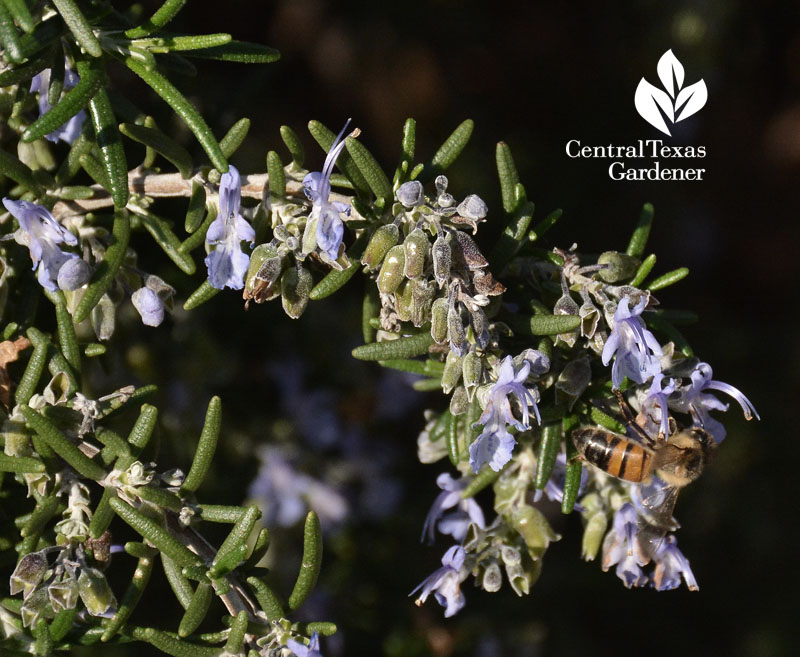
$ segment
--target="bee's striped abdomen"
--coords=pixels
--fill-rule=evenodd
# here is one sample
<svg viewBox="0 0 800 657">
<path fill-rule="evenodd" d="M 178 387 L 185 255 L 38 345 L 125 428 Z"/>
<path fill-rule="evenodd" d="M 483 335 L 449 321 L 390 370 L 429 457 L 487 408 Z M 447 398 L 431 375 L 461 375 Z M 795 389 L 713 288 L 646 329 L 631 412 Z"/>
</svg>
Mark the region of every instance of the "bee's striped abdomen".
<svg viewBox="0 0 800 657">
<path fill-rule="evenodd" d="M 639 444 L 623 436 L 608 431 L 597 429 L 579 429 L 573 432 L 573 440 L 578 451 L 585 461 L 614 477 L 637 483 L 642 482 L 650 476 L 653 453 Z"/>
</svg>

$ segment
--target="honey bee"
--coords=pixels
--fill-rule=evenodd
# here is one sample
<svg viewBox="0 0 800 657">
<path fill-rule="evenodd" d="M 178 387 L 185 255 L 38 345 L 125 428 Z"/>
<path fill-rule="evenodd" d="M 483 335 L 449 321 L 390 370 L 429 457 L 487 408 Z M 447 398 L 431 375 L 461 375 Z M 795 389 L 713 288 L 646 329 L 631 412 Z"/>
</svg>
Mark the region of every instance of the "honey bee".
<svg viewBox="0 0 800 657">
<path fill-rule="evenodd" d="M 669 436 L 660 433 L 655 440 L 638 424 L 621 393 L 616 392 L 624 419 L 634 438 L 597 427 L 576 429 L 572 433 L 572 439 L 581 459 L 613 477 L 639 485 L 632 493 L 643 515 L 644 523 L 639 522 L 642 539 L 650 544 L 650 552 L 657 547 L 667 531 L 677 529 L 678 525 L 672 516 L 680 489 L 698 478 L 715 451 L 716 442 L 704 428 L 693 426 L 677 432 L 673 419 Z"/>
</svg>

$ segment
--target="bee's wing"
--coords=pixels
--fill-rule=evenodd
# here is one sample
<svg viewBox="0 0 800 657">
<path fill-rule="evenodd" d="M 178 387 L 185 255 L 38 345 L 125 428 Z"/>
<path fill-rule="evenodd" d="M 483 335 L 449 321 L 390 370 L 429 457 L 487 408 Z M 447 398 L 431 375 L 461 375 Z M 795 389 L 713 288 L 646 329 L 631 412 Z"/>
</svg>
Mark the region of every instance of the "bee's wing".
<svg viewBox="0 0 800 657">
<path fill-rule="evenodd" d="M 636 538 L 640 554 L 643 558 L 643 563 L 640 565 L 645 565 L 654 559 L 658 550 L 665 538 L 667 533 L 666 529 L 657 527 L 649 524 L 639 515 L 639 520 Z"/>
<path fill-rule="evenodd" d="M 633 502 L 637 508 L 639 516 L 639 525 L 637 534 L 639 545 L 645 555 L 652 559 L 667 532 L 677 529 L 679 525 L 672 515 L 677 499 L 679 488 L 670 485 L 654 475 L 650 481 L 634 487 L 631 492 Z"/>
<path fill-rule="evenodd" d="M 680 526 L 672 516 L 677 499 L 679 489 L 666 483 L 655 475 L 649 481 L 633 488 L 632 497 L 635 505 L 638 509 L 641 516 L 652 526 L 667 531 L 675 530 Z"/>
</svg>

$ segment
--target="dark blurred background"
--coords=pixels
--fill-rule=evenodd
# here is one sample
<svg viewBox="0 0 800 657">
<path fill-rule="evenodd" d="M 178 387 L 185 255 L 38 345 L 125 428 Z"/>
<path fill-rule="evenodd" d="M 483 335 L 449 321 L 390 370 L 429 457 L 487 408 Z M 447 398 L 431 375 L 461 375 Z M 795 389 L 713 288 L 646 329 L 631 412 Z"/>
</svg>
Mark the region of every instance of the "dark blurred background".
<svg viewBox="0 0 800 657">
<path fill-rule="evenodd" d="M 175 31 L 227 31 L 241 39 L 269 44 L 283 53 L 279 63 L 261 67 L 201 61 L 197 78 L 173 78 L 207 116 L 219 136 L 242 115 L 254 121 L 249 139 L 232 160 L 242 172 L 264 171 L 267 150 L 284 151 L 277 130 L 286 123 L 304 136 L 309 167 L 318 169 L 325 157 L 304 129 L 315 118 L 337 131 L 348 116 L 363 130 L 361 140 L 391 170 L 397 161 L 403 120 L 417 118 L 417 158 L 427 159 L 460 121 L 470 117 L 477 123 L 471 144 L 449 173 L 456 196 L 477 192 L 490 204 L 490 220 L 478 236 L 490 243 L 500 217 L 493 148 L 499 139 L 509 143 L 538 217 L 562 207 L 565 216 L 548 237 L 549 244 L 595 252 L 624 248 L 643 202 L 653 202 L 657 215 L 649 246 L 658 254 L 657 273 L 688 265 L 691 277 L 657 295 L 665 306 L 696 310 L 702 321 L 684 331 L 699 356 L 713 365 L 715 378 L 740 387 L 761 413 L 761 422 L 745 423 L 735 403 L 725 418 L 729 436 L 706 475 L 682 494 L 678 507 L 680 547 L 690 560 L 702 591 L 627 591 L 613 574 L 580 560 L 580 519 L 553 513 L 553 523 L 565 539 L 550 547 L 541 577 L 528 598 L 517 599 L 507 586 L 494 596 L 466 587 L 467 607 L 447 621 L 433 600 L 418 610 L 406 594 L 437 566 L 447 543 L 424 547 L 417 540 L 441 467 L 418 465 L 415 450 L 424 408 L 441 406 L 441 396 L 399 396 L 401 382 L 349 357 L 349 350 L 360 342 L 360 281 L 333 299 L 313 304 L 301 321 L 292 323 L 274 303 L 244 311 L 237 294 L 228 292 L 189 316 L 180 312 L 160 331 L 141 329 L 114 337 L 126 345 L 126 360 L 142 382 L 162 383 L 160 402 L 174 409 L 163 415 L 162 448 L 167 464 L 187 466 L 208 397 L 220 393 L 225 403 L 225 433 L 215 477 L 201 492 L 201 500 L 240 504 L 260 465 L 254 454 L 271 444 L 297 469 L 339 490 L 348 512 L 329 523 L 321 587 L 310 614 L 339 623 L 340 636 L 323 642 L 324 655 L 515 655 L 716 654 L 747 657 L 796 654 L 800 643 L 796 617 L 797 568 L 795 417 L 800 355 L 789 313 L 798 300 L 796 281 L 800 167 L 800 13 L 797 3 L 724 1 L 573 3 L 443 1 L 368 3 L 315 0 L 189 2 L 174 24 Z M 564 146 L 572 138 L 593 146 L 664 137 L 665 143 L 706 146 L 705 173 L 703 182 L 619 182 L 608 179 L 608 160 L 569 159 Z M 686 84 L 705 79 L 709 102 L 669 139 L 644 122 L 634 111 L 633 94 L 642 75 L 656 84 L 656 62 L 669 47 L 686 67 Z M 300 531 L 298 525 L 275 529 L 276 551 L 297 558 Z M 176 602 L 162 608 L 153 596 L 141 622 L 179 618 Z M 114 84 L 140 94 L 144 86 L 120 70 Z M 183 127 L 165 112 L 158 122 L 193 143 Z M 288 593 L 294 572 L 275 571 Z M 397 399 L 402 411 L 393 415 L 389 402 Z M 354 475 L 352 462 L 369 465 Z M 164 277 L 176 281 L 174 267 Z"/>
</svg>

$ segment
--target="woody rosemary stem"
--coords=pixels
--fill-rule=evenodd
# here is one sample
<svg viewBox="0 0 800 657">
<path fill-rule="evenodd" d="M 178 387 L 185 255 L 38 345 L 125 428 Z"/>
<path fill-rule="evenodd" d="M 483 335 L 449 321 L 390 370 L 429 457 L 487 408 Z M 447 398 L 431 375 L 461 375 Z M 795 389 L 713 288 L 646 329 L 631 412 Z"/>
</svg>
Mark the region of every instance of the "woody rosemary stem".
<svg viewBox="0 0 800 657">
<path fill-rule="evenodd" d="M 192 193 L 192 184 L 195 179 L 202 183 L 201 178 L 193 177 L 184 180 L 179 173 L 162 174 L 144 173 L 137 168 L 128 172 L 128 185 L 130 193 L 156 198 L 189 198 Z M 100 185 L 90 186 L 96 192 L 92 198 L 56 202 L 52 212 L 56 220 L 113 207 L 113 200 L 108 192 Z M 242 176 L 241 194 L 245 197 L 261 199 L 268 187 L 269 180 L 267 173 Z M 286 196 L 304 198 L 302 182 L 287 179 L 285 189 Z M 334 201 L 347 202 L 349 197 L 333 193 L 329 197 Z M 350 217 L 345 217 L 345 221 L 363 219 L 353 208 Z M 214 199 L 217 195 L 215 190 L 207 189 L 207 196 Z"/>
</svg>

